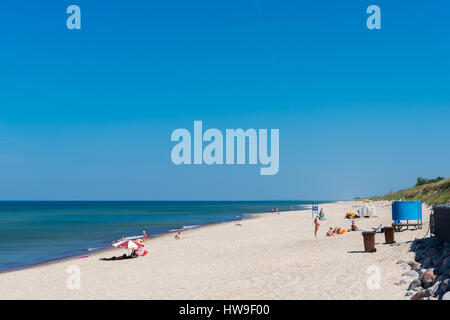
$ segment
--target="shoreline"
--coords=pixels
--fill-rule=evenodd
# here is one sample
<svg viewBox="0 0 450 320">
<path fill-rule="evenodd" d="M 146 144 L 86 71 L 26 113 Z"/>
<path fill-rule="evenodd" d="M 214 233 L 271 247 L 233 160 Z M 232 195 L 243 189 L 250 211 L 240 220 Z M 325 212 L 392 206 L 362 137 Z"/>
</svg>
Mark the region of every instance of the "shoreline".
<svg viewBox="0 0 450 320">
<path fill-rule="evenodd" d="M 325 237 L 325 233 L 330 226 L 348 227 L 350 221 L 344 219 L 345 212 L 357 210 L 358 201 L 339 202 L 322 204 L 328 220 L 322 221 L 318 238 L 314 237 L 309 205 L 302 210 L 280 212 L 280 214 L 256 213 L 241 222 L 241 226 L 236 226 L 236 220 L 211 224 L 182 232 L 182 240 L 174 240 L 171 233 L 147 240 L 149 253 L 144 257 L 119 261 L 99 261 L 99 256 L 117 255 L 118 249 L 111 248 L 95 253 L 84 259 L 75 258 L 25 269 L 0 274 L 0 286 L 10 289 L 0 293 L 0 299 L 210 299 L 255 299 L 408 299 L 405 295 L 407 284 L 398 284 L 404 270 L 395 262 L 402 259 L 406 261 L 414 258 L 409 246 L 413 240 L 424 236 L 428 228 L 427 207 L 424 211 L 424 229 L 396 233 L 396 245 L 384 245 L 384 234 L 376 234 L 377 253 L 365 253 L 361 232 L 349 232 L 329 238 Z M 387 225 L 392 222 L 390 201 L 372 203 L 377 207 L 377 218 L 362 218 L 355 220 L 360 228 L 376 227 L 380 224 Z M 381 270 L 381 290 L 371 290 L 367 285 L 368 270 L 375 265 Z M 68 269 L 75 265 L 80 269 L 81 289 L 72 291 L 67 285 L 69 277 Z M 123 274 L 124 268 L 134 272 Z"/>
<path fill-rule="evenodd" d="M 101 255 L 99 253 L 110 252 L 117 252 L 118 249 L 113 248 L 111 244 L 110 246 L 99 247 L 93 250 L 89 251 L 89 248 L 83 250 L 78 254 L 57 258 L 50 259 L 10 269 L 5 269 L 0 271 L 0 275 L 6 273 L 15 272 L 44 266 L 72 260 L 81 259 L 87 256 Z M 184 233 L 195 230 L 208 227 L 229 223 L 235 223 L 236 221 L 240 221 L 257 218 L 258 215 L 263 215 L 271 212 L 257 212 L 255 213 L 248 213 L 238 214 L 238 216 L 242 216 L 242 218 L 234 220 L 209 223 L 201 225 L 191 228 L 184 230 L 180 230 L 180 232 Z M 144 242 L 149 242 L 156 239 L 170 236 L 178 231 L 167 230 L 167 231 L 148 237 Z"/>
</svg>

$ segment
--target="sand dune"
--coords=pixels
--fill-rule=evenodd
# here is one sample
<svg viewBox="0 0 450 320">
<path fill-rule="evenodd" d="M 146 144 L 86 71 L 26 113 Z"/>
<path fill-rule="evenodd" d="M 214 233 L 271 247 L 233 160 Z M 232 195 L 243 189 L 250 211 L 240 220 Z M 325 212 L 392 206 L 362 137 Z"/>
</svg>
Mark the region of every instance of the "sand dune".
<svg viewBox="0 0 450 320">
<path fill-rule="evenodd" d="M 69 260 L 13 272 L 0 274 L 0 299 L 7 299 L 408 299 L 405 295 L 407 284 L 397 285 L 404 270 L 396 263 L 399 259 L 412 260 L 413 254 L 409 250 L 410 241 L 424 236 L 427 232 L 429 210 L 424 208 L 425 227 L 421 230 L 396 233 L 397 246 L 384 245 L 384 234 L 376 234 L 377 253 L 365 253 L 361 232 L 351 232 L 330 238 L 324 237 L 329 226 L 349 227 L 350 222 L 344 219 L 344 214 L 349 211 L 356 212 L 357 201 L 322 204 L 328 219 L 322 223 L 318 238 L 314 238 L 311 210 L 284 212 L 279 215 L 267 213 L 240 222 L 242 226 L 236 226 L 234 222 L 215 225 L 184 232 L 180 241 L 174 240 L 173 234 L 146 241 L 150 253 L 142 258 L 119 261 L 99 261 L 99 256 L 106 257 L 123 253 L 119 249 L 93 254 L 86 258 Z M 391 211 L 390 202 L 385 201 L 375 203 L 378 217 L 371 219 L 358 219 L 357 223 L 361 229 L 391 224 Z M 69 275 L 66 269 L 72 265 L 79 266 L 81 289 L 69 289 L 67 285 Z M 370 288 L 366 285 L 374 270 L 380 270 L 380 288 Z"/>
</svg>

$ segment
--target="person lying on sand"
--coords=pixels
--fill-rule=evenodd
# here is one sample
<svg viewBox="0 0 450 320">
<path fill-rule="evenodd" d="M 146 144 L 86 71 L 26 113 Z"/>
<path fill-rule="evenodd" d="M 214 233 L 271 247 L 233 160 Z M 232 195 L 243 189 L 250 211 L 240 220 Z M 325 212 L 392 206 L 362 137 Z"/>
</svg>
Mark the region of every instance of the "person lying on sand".
<svg viewBox="0 0 450 320">
<path fill-rule="evenodd" d="M 354 220 L 353 219 L 351 226 L 351 230 L 354 231 L 358 231 L 359 229 Z"/>
<path fill-rule="evenodd" d="M 103 261 L 109 261 L 122 260 L 126 259 L 137 258 L 137 255 L 132 253 L 133 254 L 128 255 L 124 254 L 121 256 L 114 256 L 110 258 L 101 258 L 98 260 Z"/>
<path fill-rule="evenodd" d="M 349 231 L 347 230 L 349 229 L 343 229 L 339 227 L 338 226 L 335 230 L 335 234 L 343 234 Z"/>
<path fill-rule="evenodd" d="M 175 240 L 180 240 L 181 238 L 181 232 L 178 232 L 175 236 Z"/>
<path fill-rule="evenodd" d="M 317 238 L 317 234 L 319 230 L 320 222 L 319 224 L 319 220 L 317 217 L 314 219 L 315 229 L 314 233 L 316 238 Z"/>
</svg>

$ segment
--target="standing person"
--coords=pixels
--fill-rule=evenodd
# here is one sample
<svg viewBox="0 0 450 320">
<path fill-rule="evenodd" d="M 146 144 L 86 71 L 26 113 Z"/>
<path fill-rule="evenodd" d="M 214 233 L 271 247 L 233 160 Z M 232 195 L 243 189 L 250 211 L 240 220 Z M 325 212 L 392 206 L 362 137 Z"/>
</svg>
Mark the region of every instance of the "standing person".
<svg viewBox="0 0 450 320">
<path fill-rule="evenodd" d="M 274 213 L 274 209 L 272 207 L 272 215 Z"/>
<path fill-rule="evenodd" d="M 319 214 L 319 220 L 324 220 L 324 215 L 323 208 L 321 208 Z"/>
<path fill-rule="evenodd" d="M 320 223 L 319 224 L 319 220 L 317 217 L 314 219 L 315 229 L 314 233 L 316 238 L 317 238 L 317 234 L 319 229 Z"/>
<path fill-rule="evenodd" d="M 279 211 L 277 207 L 276 210 L 276 212 L 279 216 Z"/>
<path fill-rule="evenodd" d="M 143 230 L 143 238 L 145 241 L 147 237 L 148 237 L 145 230 Z"/>
</svg>

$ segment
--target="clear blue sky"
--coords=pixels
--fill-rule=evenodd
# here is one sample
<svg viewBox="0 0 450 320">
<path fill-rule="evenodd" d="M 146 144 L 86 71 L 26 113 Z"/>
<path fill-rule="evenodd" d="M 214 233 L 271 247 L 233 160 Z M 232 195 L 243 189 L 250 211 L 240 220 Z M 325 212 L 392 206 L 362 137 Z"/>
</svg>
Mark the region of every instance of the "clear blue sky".
<svg viewBox="0 0 450 320">
<path fill-rule="evenodd" d="M 104 1 L 97 0 L 7 1 L 0 3 L 0 199 L 76 199 L 208 200 L 223 199 L 343 199 L 384 193 L 414 184 L 417 176 L 450 176 L 450 4 L 446 2 L 406 1 L 288 1 L 234 0 Z M 202 120 L 205 128 L 280 128 L 280 170 L 276 176 L 259 176 L 259 166 L 175 166 L 170 160 L 170 133 L 177 128 L 192 128 L 193 120 Z M 71 4 L 80 5 L 82 13 L 82 30 L 70 32 L 66 27 L 66 7 Z M 380 5 L 382 12 L 382 30 L 369 31 L 366 27 L 366 7 L 372 4 Z"/>
</svg>

